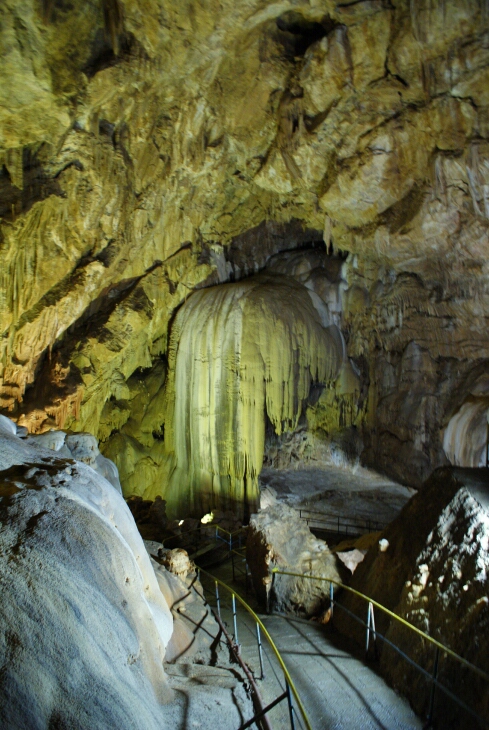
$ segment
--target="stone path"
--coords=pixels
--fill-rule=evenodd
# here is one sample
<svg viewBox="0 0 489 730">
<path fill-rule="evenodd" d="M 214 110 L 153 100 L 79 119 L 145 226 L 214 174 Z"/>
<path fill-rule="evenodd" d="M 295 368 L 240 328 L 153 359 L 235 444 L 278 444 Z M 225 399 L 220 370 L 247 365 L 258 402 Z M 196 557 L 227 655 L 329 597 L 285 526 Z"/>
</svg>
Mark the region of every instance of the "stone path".
<svg viewBox="0 0 489 730">
<path fill-rule="evenodd" d="M 325 627 L 299 619 L 260 615 L 280 651 L 306 709 L 313 730 L 420 730 L 423 726 L 406 701 L 394 692 L 373 670 L 329 638 Z M 256 678 L 260 676 L 259 662 L 254 621 L 244 609 L 239 609 L 238 635 L 243 657 L 253 670 Z M 269 703 L 284 690 L 283 674 L 273 653 L 264 640 L 265 681 L 257 681 L 265 703 Z M 283 702 L 268 714 L 272 728 L 282 730 L 290 727 L 287 704 Z M 221 589 L 221 607 L 222 615 L 232 635 L 233 623 L 229 597 Z M 212 571 L 228 584 L 232 582 L 229 564 Z M 300 718 L 297 718 L 297 727 L 301 727 Z M 203 582 L 212 588 L 203 577 Z"/>
</svg>

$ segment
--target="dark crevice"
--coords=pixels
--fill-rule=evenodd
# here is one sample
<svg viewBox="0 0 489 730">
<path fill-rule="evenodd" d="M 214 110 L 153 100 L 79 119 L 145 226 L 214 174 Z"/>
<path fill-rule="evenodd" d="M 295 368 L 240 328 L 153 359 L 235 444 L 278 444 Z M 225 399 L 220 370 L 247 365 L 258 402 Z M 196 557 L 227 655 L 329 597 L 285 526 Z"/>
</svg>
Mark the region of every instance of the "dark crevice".
<svg viewBox="0 0 489 730">
<path fill-rule="evenodd" d="M 110 239 L 107 243 L 105 247 L 99 253 L 93 257 L 93 260 L 102 263 L 105 268 L 109 268 L 114 261 L 116 257 L 119 250 L 119 247 L 116 239 Z"/>
<path fill-rule="evenodd" d="M 164 441 L 165 436 L 164 435 L 164 424 L 162 424 L 158 430 L 153 430 L 152 435 L 155 440 L 160 441 Z"/>
<path fill-rule="evenodd" d="M 335 101 L 325 110 L 317 114 L 312 117 L 304 116 L 304 123 L 306 130 L 310 133 L 319 127 L 325 120 L 328 116 L 332 109 L 336 106 L 337 102 Z"/>
<path fill-rule="evenodd" d="M 410 87 L 409 86 L 408 82 L 403 79 L 400 75 L 396 74 L 391 74 L 392 78 L 396 79 L 399 83 L 406 88 Z"/>
<path fill-rule="evenodd" d="M 42 147 L 33 152 L 29 147 L 24 147 L 22 154 L 22 188 L 17 187 L 12 181 L 11 175 L 5 165 L 0 168 L 0 217 L 7 221 L 14 221 L 18 215 L 27 213 L 33 205 L 53 195 L 63 197 L 63 192 L 57 180 L 50 177 L 45 171 L 39 158 L 43 151 Z"/>
<path fill-rule="evenodd" d="M 235 237 L 229 246 L 224 249 L 225 260 L 230 263 L 234 270 L 238 269 L 241 276 L 262 270 L 271 257 L 279 253 L 296 249 L 323 248 L 322 232 L 312 228 L 304 228 L 302 221 L 293 218 L 289 223 L 280 223 L 273 221 L 264 221 L 257 226 Z M 254 262 L 253 272 L 249 268 L 249 260 Z"/>
<path fill-rule="evenodd" d="M 101 119 L 98 126 L 99 130 L 99 134 L 108 138 L 115 148 L 115 125 L 111 123 L 105 119 Z"/>
<path fill-rule="evenodd" d="M 421 208 L 425 198 L 426 190 L 424 185 L 415 184 L 405 196 L 379 216 L 379 224 L 387 227 L 392 234 L 399 232 L 412 221 Z"/>
<path fill-rule="evenodd" d="M 51 306 L 53 306 L 71 291 L 79 285 L 83 283 L 85 275 L 85 268 L 90 259 L 89 257 L 83 257 L 78 263 L 74 271 L 65 277 L 42 297 L 33 308 L 24 313 L 20 318 L 16 326 L 17 331 L 34 320 L 40 315 L 42 311 Z"/>
<path fill-rule="evenodd" d="M 77 159 L 70 162 L 69 162 L 65 165 L 53 176 L 53 180 L 57 180 L 61 174 L 71 167 L 73 167 L 78 171 L 84 171 L 84 167 L 82 163 Z"/>
<path fill-rule="evenodd" d="M 352 0 L 351 2 L 341 3 L 336 6 L 337 11 L 338 10 L 350 8 L 358 5 L 367 4 L 369 0 Z M 389 0 L 382 0 L 379 4 L 379 10 L 387 10 L 385 9 L 391 10 L 395 8 Z"/>
<path fill-rule="evenodd" d="M 324 37 L 328 35 L 335 26 L 335 22 L 327 15 L 322 18 L 320 22 L 307 20 L 300 12 L 292 10 L 285 13 L 276 19 L 276 24 L 279 30 L 286 34 L 284 38 L 280 38 L 284 46 L 286 56 L 298 57 L 302 57 L 310 46 Z"/>
<path fill-rule="evenodd" d="M 146 56 L 145 52 L 137 41 L 132 33 L 125 32 L 120 35 L 118 42 L 118 53 L 115 53 L 111 42 L 107 38 L 107 34 L 100 28 L 96 33 L 92 46 L 90 56 L 82 70 L 86 75 L 90 79 L 100 71 L 136 57 L 142 58 Z"/>
</svg>

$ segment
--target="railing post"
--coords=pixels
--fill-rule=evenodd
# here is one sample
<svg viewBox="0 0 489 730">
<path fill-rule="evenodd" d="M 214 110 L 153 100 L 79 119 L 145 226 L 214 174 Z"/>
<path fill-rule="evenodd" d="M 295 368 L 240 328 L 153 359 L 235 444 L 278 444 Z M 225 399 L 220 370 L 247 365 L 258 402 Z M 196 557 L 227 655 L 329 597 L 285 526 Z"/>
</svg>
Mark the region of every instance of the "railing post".
<svg viewBox="0 0 489 730">
<path fill-rule="evenodd" d="M 218 583 L 219 582 L 215 581 L 215 590 L 216 596 L 217 610 L 219 618 L 220 620 L 221 618 L 220 605 L 220 600 Z"/>
<path fill-rule="evenodd" d="M 366 658 L 368 661 L 368 657 L 370 638 L 371 633 L 373 637 L 374 647 L 374 658 L 377 659 L 378 657 L 377 651 L 376 634 L 375 624 L 374 607 L 370 601 L 368 604 L 367 620 L 366 639 Z"/>
<path fill-rule="evenodd" d="M 334 593 L 333 584 L 330 580 L 330 621 L 333 617 L 334 601 Z"/>
<path fill-rule="evenodd" d="M 239 642 L 238 638 L 237 621 L 236 602 L 235 595 L 233 592 L 232 597 L 232 610 L 233 614 L 234 636 L 234 640 L 239 652 Z"/>
<path fill-rule="evenodd" d="M 262 648 L 260 628 L 260 627 L 257 621 L 256 626 L 256 630 L 258 649 L 260 665 L 260 670 L 261 674 L 260 679 L 261 680 L 265 679 L 263 662 Z"/>
<path fill-rule="evenodd" d="M 291 730 L 295 730 L 295 726 L 294 717 L 293 715 L 294 711 L 292 703 L 292 699 L 291 694 L 290 687 L 287 681 L 286 682 L 286 688 L 287 698 L 289 710 L 289 714 L 290 720 Z"/>
<path fill-rule="evenodd" d="M 377 648 L 375 620 L 374 607 L 372 603 L 371 614 L 371 630 L 373 635 L 374 649 L 374 660 L 378 660 L 378 652 Z"/>
<path fill-rule="evenodd" d="M 366 658 L 368 658 L 369 645 L 370 639 L 371 616 L 372 606 L 372 605 L 369 601 L 368 606 L 367 617 L 366 640 L 365 650 Z"/>
<path fill-rule="evenodd" d="M 427 722 L 424 728 L 428 728 L 432 727 L 436 687 L 435 682 L 437 678 L 438 673 L 439 655 L 439 647 L 436 645 L 436 649 L 432 676 L 430 698 L 429 710 L 427 718 Z"/>
</svg>

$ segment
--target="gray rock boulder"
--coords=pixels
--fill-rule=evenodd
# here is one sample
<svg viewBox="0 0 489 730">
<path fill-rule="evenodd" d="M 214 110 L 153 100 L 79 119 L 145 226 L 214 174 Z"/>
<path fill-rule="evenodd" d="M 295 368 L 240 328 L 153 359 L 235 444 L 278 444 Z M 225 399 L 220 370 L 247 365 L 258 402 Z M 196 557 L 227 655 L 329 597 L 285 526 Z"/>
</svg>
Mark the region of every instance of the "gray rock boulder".
<svg viewBox="0 0 489 730">
<path fill-rule="evenodd" d="M 59 457 L 56 452 L 27 444 L 7 429 L 0 436 L 1 469 L 0 474 L 0 667 L 0 727 L 12 729 L 36 729 L 56 727 L 158 730 L 166 725 L 163 704 L 172 696 L 163 668 L 164 652 L 172 633 L 172 617 L 139 534 L 125 501 L 101 476 L 85 464 Z"/>
<path fill-rule="evenodd" d="M 247 561 L 251 571 L 254 588 L 258 599 L 278 611 L 294 612 L 306 616 L 321 615 L 329 601 L 329 585 L 327 581 L 310 579 L 301 576 L 309 574 L 340 581 L 337 558 L 329 549 L 326 542 L 315 537 L 311 532 L 305 522 L 301 520 L 297 511 L 284 504 L 277 503 L 251 517 L 247 541 Z M 300 577 L 272 574 L 273 567 L 289 572 L 301 574 Z"/>
</svg>

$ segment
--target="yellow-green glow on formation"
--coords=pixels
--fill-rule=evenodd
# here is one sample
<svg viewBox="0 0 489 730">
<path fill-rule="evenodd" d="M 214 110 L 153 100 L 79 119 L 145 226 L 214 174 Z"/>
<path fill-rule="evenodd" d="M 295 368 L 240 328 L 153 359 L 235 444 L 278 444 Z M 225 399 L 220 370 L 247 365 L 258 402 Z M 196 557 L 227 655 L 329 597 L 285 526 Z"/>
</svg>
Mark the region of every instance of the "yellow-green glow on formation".
<svg viewBox="0 0 489 730">
<path fill-rule="evenodd" d="M 163 493 L 170 511 L 180 514 L 209 512 L 216 507 L 233 509 L 239 514 L 256 508 L 258 500 L 258 476 L 263 462 L 266 413 L 277 434 L 295 428 L 313 381 L 326 382 L 335 378 L 342 363 L 342 348 L 336 332 L 323 328 L 306 288 L 291 278 L 277 275 L 260 275 L 238 283 L 223 285 L 195 292 L 180 309 L 174 322 L 170 343 L 165 415 L 166 486 L 163 482 Z M 161 493 L 161 485 L 155 485 L 154 493 Z"/>
</svg>

